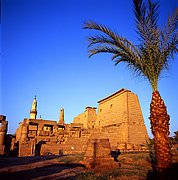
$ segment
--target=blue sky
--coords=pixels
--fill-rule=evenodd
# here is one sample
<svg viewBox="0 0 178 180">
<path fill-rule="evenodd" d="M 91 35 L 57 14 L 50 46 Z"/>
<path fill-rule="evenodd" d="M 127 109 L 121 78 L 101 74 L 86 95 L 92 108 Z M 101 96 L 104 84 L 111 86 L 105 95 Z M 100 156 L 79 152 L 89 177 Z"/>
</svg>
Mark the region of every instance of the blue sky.
<svg viewBox="0 0 178 180">
<path fill-rule="evenodd" d="M 134 77 L 132 72 L 126 68 L 123 63 L 115 67 L 109 55 L 98 55 L 88 59 L 87 44 L 86 37 L 94 32 L 82 29 L 84 21 L 91 20 L 109 26 L 121 35 L 126 37 L 136 44 L 137 38 L 131 0 L 33 0 L 2 0 L 2 23 L 1 48 L 2 52 L 1 59 L 1 109 L 0 113 L 7 116 L 9 133 L 15 133 L 19 123 L 25 118 L 29 118 L 29 113 L 32 101 L 35 95 L 37 96 L 38 106 L 38 118 L 40 114 L 43 119 L 59 120 L 59 109 L 63 107 L 65 110 L 65 119 L 66 123 L 72 122 L 74 117 L 83 112 L 86 106 L 98 106 L 97 101 L 115 92 L 122 88 L 128 89 L 138 95 L 148 133 L 150 136 L 149 108 L 152 92 L 150 85 L 147 81 Z M 169 71 L 164 72 L 159 83 L 159 90 L 167 106 L 169 114 L 171 118 L 170 124 L 171 136 L 178 128 L 178 112 L 177 108 L 178 90 L 178 80 L 177 76 L 178 64 L 178 56 L 171 62 Z M 168 14 L 178 6 L 177 0 L 160 0 L 160 24 L 166 22 Z"/>
</svg>

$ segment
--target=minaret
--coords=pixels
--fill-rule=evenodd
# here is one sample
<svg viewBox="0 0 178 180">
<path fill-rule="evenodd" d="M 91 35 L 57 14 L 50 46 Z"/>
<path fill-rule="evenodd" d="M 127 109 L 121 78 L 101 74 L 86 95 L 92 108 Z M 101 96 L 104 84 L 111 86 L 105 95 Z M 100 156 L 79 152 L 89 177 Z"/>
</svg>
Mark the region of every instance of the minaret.
<svg viewBox="0 0 178 180">
<path fill-rule="evenodd" d="M 37 111 L 37 104 L 36 95 L 33 101 L 32 106 L 30 113 L 30 119 L 36 119 Z"/>
<path fill-rule="evenodd" d="M 58 123 L 60 124 L 64 124 L 64 109 L 62 107 L 60 110 L 60 117 Z"/>
</svg>

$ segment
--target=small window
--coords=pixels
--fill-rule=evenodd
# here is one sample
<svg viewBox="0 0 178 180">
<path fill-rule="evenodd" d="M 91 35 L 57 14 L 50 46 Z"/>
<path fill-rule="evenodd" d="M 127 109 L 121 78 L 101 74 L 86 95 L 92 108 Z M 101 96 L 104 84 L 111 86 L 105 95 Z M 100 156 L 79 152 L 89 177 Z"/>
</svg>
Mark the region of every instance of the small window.
<svg viewBox="0 0 178 180">
<path fill-rule="evenodd" d="M 102 112 L 102 109 L 100 109 L 100 112 Z"/>
<path fill-rule="evenodd" d="M 110 108 L 112 108 L 113 104 L 112 105 L 111 103 Z"/>
</svg>

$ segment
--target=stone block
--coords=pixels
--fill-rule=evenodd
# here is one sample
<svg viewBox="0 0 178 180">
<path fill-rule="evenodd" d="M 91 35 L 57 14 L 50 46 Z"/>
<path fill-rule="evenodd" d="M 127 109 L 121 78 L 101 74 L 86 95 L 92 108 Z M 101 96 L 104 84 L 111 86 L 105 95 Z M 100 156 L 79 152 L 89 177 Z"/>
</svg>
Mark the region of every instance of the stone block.
<svg viewBox="0 0 178 180">
<path fill-rule="evenodd" d="M 86 152 L 84 158 L 84 162 L 87 168 L 100 168 L 98 169 L 105 168 L 110 168 L 117 167 L 119 164 L 116 162 L 114 160 L 111 156 L 111 150 L 109 142 L 109 139 L 89 139 L 87 145 L 87 146 Z"/>
</svg>

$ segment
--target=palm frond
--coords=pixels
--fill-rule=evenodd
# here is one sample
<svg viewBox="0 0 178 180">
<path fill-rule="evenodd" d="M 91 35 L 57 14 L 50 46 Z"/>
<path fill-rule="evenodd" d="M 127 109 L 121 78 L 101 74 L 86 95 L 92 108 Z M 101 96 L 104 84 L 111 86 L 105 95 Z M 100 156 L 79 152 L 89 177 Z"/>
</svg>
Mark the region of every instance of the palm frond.
<svg viewBox="0 0 178 180">
<path fill-rule="evenodd" d="M 104 33 L 113 39 L 117 39 L 117 37 L 115 33 L 109 28 L 103 25 L 98 24 L 90 20 L 91 21 L 85 22 L 84 23 L 84 29 L 88 29 L 97 30 Z"/>
<path fill-rule="evenodd" d="M 89 54 L 90 52 L 89 57 L 90 57 L 96 54 L 103 53 L 108 53 L 117 54 L 118 52 L 119 51 L 115 48 L 106 46 L 98 46 L 100 47 L 93 48 L 89 50 Z"/>
<path fill-rule="evenodd" d="M 169 67 L 169 62 L 170 56 L 173 60 L 174 58 L 174 54 L 178 52 L 178 34 L 176 34 L 170 39 L 172 40 L 168 40 L 171 42 L 167 43 L 167 44 L 164 48 L 163 50 L 162 48 L 161 57 L 163 68 L 162 69 L 166 68 L 167 70 Z"/>
<path fill-rule="evenodd" d="M 159 36 L 157 24 L 158 18 L 158 11 L 159 5 L 156 1 L 156 3 L 152 3 L 151 0 L 148 0 L 148 4 L 143 3 L 143 1 L 141 0 L 133 0 L 134 6 L 135 22 L 136 20 L 137 30 L 138 28 L 137 32 L 141 38 L 140 40 L 142 40 L 145 45 L 145 46 L 149 43 L 155 42 L 154 41 L 155 37 L 157 40 Z"/>
<path fill-rule="evenodd" d="M 138 28 L 137 32 L 140 36 L 143 39 L 141 40 L 145 40 L 146 38 L 145 34 L 145 30 L 146 30 L 144 26 L 144 22 L 146 21 L 146 7 L 142 0 L 133 0 L 134 11 L 136 24 L 137 26 L 137 30 Z"/>
<path fill-rule="evenodd" d="M 161 44 L 161 48 L 160 46 L 162 53 L 162 58 L 166 60 L 169 55 L 171 54 L 171 57 L 176 51 L 177 53 L 178 37 L 178 31 L 177 33 L 178 25 L 178 8 L 177 8 L 174 13 L 173 12 L 172 16 L 169 16 L 168 18 L 168 22 L 167 24 L 161 32 L 161 40 L 160 38 Z"/>
<path fill-rule="evenodd" d="M 164 41 L 168 40 L 172 34 L 177 33 L 176 31 L 178 26 L 178 8 L 176 8 L 176 9 L 172 14 L 172 15 L 168 17 L 168 21 L 167 24 L 162 32 L 162 35 L 164 39 Z"/>
<path fill-rule="evenodd" d="M 113 46 L 117 46 L 116 42 L 112 39 L 106 36 L 102 35 L 95 35 L 93 36 L 89 36 L 88 39 L 89 43 L 88 47 L 93 46 L 91 45 L 102 44 L 109 44 Z"/>
<path fill-rule="evenodd" d="M 148 15 L 148 19 L 149 19 L 151 23 L 150 23 L 152 26 L 152 28 L 157 27 L 157 23 L 159 15 L 158 11 L 159 7 L 159 3 L 157 2 L 154 3 L 150 0 L 148 0 L 148 10 L 149 8 Z"/>
<path fill-rule="evenodd" d="M 117 35 L 116 33 L 109 28 L 105 26 L 101 25 L 98 25 L 97 23 L 90 21 L 89 22 L 85 22 L 85 29 L 92 29 L 97 30 L 105 34 L 105 36 L 101 35 L 89 36 L 88 39 L 89 43 L 89 47 L 93 45 L 99 44 L 108 44 L 119 49 L 123 51 L 126 51 L 131 54 L 135 56 L 140 57 L 139 52 L 139 50 L 129 41 L 127 39 Z M 129 49 L 130 51 L 127 50 Z"/>
<path fill-rule="evenodd" d="M 125 38 L 118 35 L 109 28 L 100 24 L 100 25 L 91 21 L 87 23 L 85 23 L 85 29 L 92 29 L 97 30 L 105 34 L 103 35 L 96 35 L 90 36 L 88 37 L 89 45 L 88 44 L 89 50 L 89 57 L 90 57 L 96 54 L 103 53 L 109 53 L 113 54 L 112 59 L 115 63 L 115 65 L 119 64 L 121 62 L 126 62 L 128 65 L 128 67 L 138 67 L 133 71 L 137 73 L 139 72 L 139 76 L 143 70 L 143 63 L 141 60 L 141 55 L 139 51 L 139 49 L 134 46 L 132 42 L 131 42 Z"/>
<path fill-rule="evenodd" d="M 158 20 L 159 16 L 158 12 L 159 6 L 158 2 L 152 2 L 152 0 L 147 0 L 147 4 L 141 0 L 133 0 L 133 4 L 136 24 L 137 26 L 137 32 L 139 36 L 140 44 L 139 46 L 134 45 L 131 41 L 119 35 L 114 31 L 107 27 L 103 25 L 90 21 L 84 23 L 84 29 L 89 29 L 97 31 L 102 34 L 93 35 L 88 37 L 89 46 L 89 57 L 101 53 L 108 53 L 112 54 L 112 59 L 116 65 L 122 62 L 126 63 L 128 67 L 132 69 L 137 75 L 145 76 L 148 80 L 152 86 L 153 90 L 157 90 L 157 84 L 162 70 L 169 67 L 169 60 L 174 54 L 178 52 L 178 47 L 177 49 L 178 41 L 177 29 L 178 19 L 178 8 L 174 14 L 168 18 L 168 22 L 163 31 L 158 26 Z"/>
</svg>

